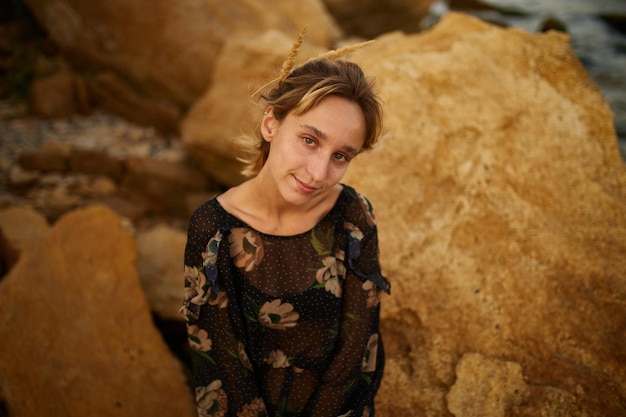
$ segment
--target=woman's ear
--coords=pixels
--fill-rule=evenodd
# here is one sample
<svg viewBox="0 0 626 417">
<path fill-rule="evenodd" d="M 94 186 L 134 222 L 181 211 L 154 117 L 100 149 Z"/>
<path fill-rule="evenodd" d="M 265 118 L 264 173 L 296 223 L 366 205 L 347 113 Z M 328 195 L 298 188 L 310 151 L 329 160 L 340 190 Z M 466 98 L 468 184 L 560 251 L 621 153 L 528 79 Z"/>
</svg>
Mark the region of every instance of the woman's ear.
<svg viewBox="0 0 626 417">
<path fill-rule="evenodd" d="M 277 121 L 274 117 L 272 108 L 268 106 L 269 107 L 265 110 L 261 124 L 261 133 L 265 141 L 271 142 L 274 137 L 277 126 Z"/>
</svg>

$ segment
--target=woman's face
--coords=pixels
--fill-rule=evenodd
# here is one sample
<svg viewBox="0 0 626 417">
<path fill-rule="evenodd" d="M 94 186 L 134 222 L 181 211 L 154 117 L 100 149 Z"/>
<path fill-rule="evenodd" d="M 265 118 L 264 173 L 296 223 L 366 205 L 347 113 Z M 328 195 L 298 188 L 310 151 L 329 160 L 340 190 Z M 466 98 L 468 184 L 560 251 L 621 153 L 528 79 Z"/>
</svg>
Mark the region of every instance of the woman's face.
<svg viewBox="0 0 626 417">
<path fill-rule="evenodd" d="M 337 96 L 329 96 L 307 112 L 300 115 L 288 114 L 281 123 L 274 119 L 270 108 L 262 123 L 261 130 L 265 139 L 270 143 L 270 151 L 263 169 L 273 179 L 281 196 L 288 202 L 296 205 L 305 203 L 323 194 L 341 181 L 352 159 L 356 157 L 364 143 L 365 133 L 365 119 L 362 111 L 358 104 Z"/>
</svg>

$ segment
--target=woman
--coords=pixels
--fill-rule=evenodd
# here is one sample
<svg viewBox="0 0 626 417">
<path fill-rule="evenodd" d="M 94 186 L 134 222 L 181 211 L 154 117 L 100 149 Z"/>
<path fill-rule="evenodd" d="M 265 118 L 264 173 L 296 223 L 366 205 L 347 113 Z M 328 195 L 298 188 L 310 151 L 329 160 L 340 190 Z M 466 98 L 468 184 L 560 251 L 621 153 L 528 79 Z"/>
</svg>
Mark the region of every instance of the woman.
<svg viewBox="0 0 626 417">
<path fill-rule="evenodd" d="M 383 374 L 384 353 L 379 332 L 379 291 L 389 291 L 389 283 L 380 273 L 376 224 L 369 200 L 340 182 L 351 161 L 361 152 L 374 146 L 381 128 L 382 108 L 370 82 L 355 63 L 323 57 L 291 70 L 293 58 L 274 87 L 261 97 L 267 102 L 247 171 L 252 178 L 200 206 L 191 217 L 185 254 L 185 300 L 181 311 L 186 318 L 190 345 L 193 349 L 194 383 L 199 416 L 374 416 L 374 399 Z"/>
</svg>

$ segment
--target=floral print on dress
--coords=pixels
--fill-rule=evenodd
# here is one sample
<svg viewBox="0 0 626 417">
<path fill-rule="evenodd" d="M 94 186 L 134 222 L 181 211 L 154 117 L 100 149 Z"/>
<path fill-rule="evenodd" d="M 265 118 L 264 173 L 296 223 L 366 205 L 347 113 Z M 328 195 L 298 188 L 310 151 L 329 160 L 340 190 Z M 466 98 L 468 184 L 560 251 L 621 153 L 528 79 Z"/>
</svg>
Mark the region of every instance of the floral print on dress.
<svg viewBox="0 0 626 417">
<path fill-rule="evenodd" d="M 267 413 L 265 405 L 262 399 L 257 397 L 258 398 L 254 398 L 250 404 L 246 404 L 241 411 L 237 413 L 237 417 L 267 417 Z"/>
<path fill-rule="evenodd" d="M 189 342 L 190 347 L 194 350 L 201 352 L 207 352 L 211 350 L 212 346 L 212 341 L 209 337 L 208 332 L 196 325 L 187 325 L 187 334 Z"/>
<path fill-rule="evenodd" d="M 230 255 L 235 265 L 247 272 L 252 271 L 255 267 L 261 263 L 264 255 L 264 249 L 263 242 L 259 234 L 249 229 L 243 228 L 233 228 L 228 238 L 230 246 Z"/>
<path fill-rule="evenodd" d="M 203 262 L 203 266 L 212 265 L 216 264 L 218 256 L 219 245 L 223 237 L 222 231 L 217 231 L 214 237 L 210 239 L 206 246 L 205 250 L 202 254 Z"/>
<path fill-rule="evenodd" d="M 380 293 L 378 288 L 371 280 L 365 280 L 362 285 L 362 289 L 367 292 L 367 307 L 374 307 L 379 305 L 380 301 Z"/>
<path fill-rule="evenodd" d="M 196 305 L 204 305 L 208 300 L 211 293 L 205 274 L 196 267 L 185 266 L 184 269 L 185 286 L 184 293 L 185 300 L 186 300 Z"/>
<path fill-rule="evenodd" d="M 202 260 L 202 269 L 210 285 L 213 294 L 217 294 L 219 292 L 218 279 L 217 261 L 219 250 L 219 246 L 223 236 L 222 232 L 219 229 L 214 236 L 209 241 L 201 254 Z"/>
<path fill-rule="evenodd" d="M 295 311 L 293 305 L 289 303 L 281 303 L 281 299 L 276 299 L 272 301 L 264 303 L 259 312 L 259 321 L 262 325 L 272 329 L 284 330 L 296 326 L 300 314 Z"/>
<path fill-rule="evenodd" d="M 317 286 L 322 287 L 329 292 L 338 298 L 342 297 L 342 282 L 345 276 L 344 253 L 342 250 L 337 249 L 335 256 L 326 256 L 321 259 L 323 267 L 316 271 L 316 280 L 318 284 Z"/>
<path fill-rule="evenodd" d="M 212 350 L 213 342 L 206 330 L 201 328 L 197 325 L 193 325 L 187 324 L 187 338 L 189 347 L 193 350 L 199 355 L 213 364 L 217 364 L 215 360 L 208 352 Z"/>
<path fill-rule="evenodd" d="M 376 332 L 375 334 L 370 335 L 365 353 L 363 358 L 362 367 L 362 372 L 373 372 L 376 370 L 376 366 L 378 349 L 379 336 Z"/>
<path fill-rule="evenodd" d="M 208 200 L 191 217 L 185 256 L 185 299 L 182 310 L 187 320 L 188 339 L 194 367 L 193 385 L 196 391 L 198 416 L 222 416 L 257 417 L 319 414 L 331 416 L 369 417 L 374 414 L 373 402 L 382 374 L 382 344 L 379 336 L 378 311 L 383 291 L 388 291 L 389 284 L 381 273 L 378 259 L 375 223 L 370 203 L 352 188 L 346 186 L 332 210 L 310 232 L 292 236 L 274 236 L 254 230 L 224 210 L 217 199 Z M 324 391 L 322 386 L 296 386 L 300 372 L 322 380 L 326 375 L 330 380 L 341 376 L 343 383 Z M 359 356 L 350 369 L 350 377 L 346 379 L 345 358 L 355 353 Z M 318 389 L 320 393 L 319 407 L 301 400 L 315 396 Z M 258 385 L 261 380 L 276 396 L 264 398 L 264 388 Z M 293 397 L 295 389 L 304 391 Z"/>
<path fill-rule="evenodd" d="M 203 266 L 199 267 L 184 265 L 184 298 L 183 305 L 178 312 L 184 316 L 187 321 L 199 319 L 199 307 L 209 302 L 210 305 L 218 305 L 224 308 L 227 304 L 227 300 L 225 292 L 219 290 L 217 283 L 217 273 L 215 266 L 219 244 L 222 238 L 222 234 L 219 230 L 214 237 L 209 240 L 205 252 L 202 252 Z"/>
<path fill-rule="evenodd" d="M 196 267 L 184 266 L 184 280 L 185 284 L 184 289 L 184 301 L 183 305 L 179 311 L 186 319 L 187 321 L 198 318 L 199 306 L 206 304 L 211 294 L 211 290 L 207 279 L 203 272 Z"/>
<path fill-rule="evenodd" d="M 368 200 L 361 194 L 357 192 L 357 197 L 365 215 L 367 224 L 371 227 L 372 227 L 376 226 L 376 220 L 371 206 Z"/>
<path fill-rule="evenodd" d="M 351 222 L 344 222 L 344 228 L 349 232 L 348 237 L 348 241 L 347 245 L 349 258 L 348 260 L 349 264 L 359 258 L 361 254 L 361 250 L 360 243 L 364 236 L 360 229 Z"/>
<path fill-rule="evenodd" d="M 209 300 L 208 304 L 213 306 L 217 306 L 220 308 L 226 308 L 228 304 L 228 298 L 226 292 L 222 290 L 218 290 L 220 291 L 214 297 Z"/>
<path fill-rule="evenodd" d="M 244 367 L 245 368 L 250 371 L 254 371 L 248 355 L 246 351 L 245 350 L 245 345 L 240 341 L 238 341 L 237 354 L 238 357 L 240 361 Z"/>
<path fill-rule="evenodd" d="M 291 366 L 290 360 L 285 353 L 281 350 L 274 350 L 270 352 L 269 357 L 264 360 L 266 364 L 271 364 L 273 368 L 286 368 Z"/>
<path fill-rule="evenodd" d="M 198 416 L 205 417 L 222 417 L 226 415 L 227 409 L 227 399 L 225 391 L 222 388 L 222 384 L 221 380 L 215 380 L 208 385 L 196 387 L 195 391 Z"/>
<path fill-rule="evenodd" d="M 363 238 L 364 236 L 360 229 L 352 223 L 350 222 L 345 222 L 344 225 L 345 228 L 350 231 L 350 236 L 360 242 Z"/>
</svg>

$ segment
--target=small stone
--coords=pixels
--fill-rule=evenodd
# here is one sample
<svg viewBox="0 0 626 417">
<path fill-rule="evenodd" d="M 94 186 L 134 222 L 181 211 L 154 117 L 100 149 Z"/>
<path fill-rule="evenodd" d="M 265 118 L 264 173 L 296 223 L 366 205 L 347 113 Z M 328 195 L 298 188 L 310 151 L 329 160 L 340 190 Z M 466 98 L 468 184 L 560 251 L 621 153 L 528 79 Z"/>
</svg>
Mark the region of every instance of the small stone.
<svg viewBox="0 0 626 417">
<path fill-rule="evenodd" d="M 39 172 L 30 170 L 23 170 L 19 165 L 14 165 L 9 172 L 9 184 L 14 187 L 19 188 L 23 188 L 32 185 L 38 181 L 40 174 Z"/>
</svg>

